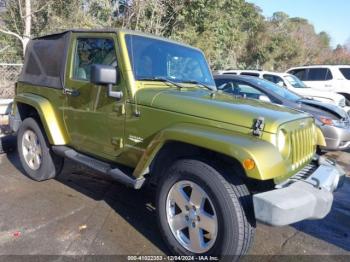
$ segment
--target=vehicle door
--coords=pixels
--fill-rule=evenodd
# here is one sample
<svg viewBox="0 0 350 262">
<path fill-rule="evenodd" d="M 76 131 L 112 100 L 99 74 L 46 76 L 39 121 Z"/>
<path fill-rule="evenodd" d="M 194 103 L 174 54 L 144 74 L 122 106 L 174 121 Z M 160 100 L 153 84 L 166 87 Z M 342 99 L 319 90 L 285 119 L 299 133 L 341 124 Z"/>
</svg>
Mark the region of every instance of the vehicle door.
<svg viewBox="0 0 350 262">
<path fill-rule="evenodd" d="M 82 34 L 74 34 L 71 41 L 72 48 L 69 53 L 69 62 L 67 68 L 68 75 L 66 78 L 66 89 L 70 90 L 66 96 L 66 102 L 64 110 L 64 119 L 71 141 L 71 146 L 81 151 L 104 158 L 113 159 L 120 154 L 123 144 L 125 114 L 123 113 L 125 104 L 125 99 L 118 100 L 108 96 L 108 88 L 105 86 L 96 85 L 90 82 L 91 68 L 92 64 L 100 64 L 118 66 L 117 51 L 118 47 L 115 33 L 93 34 L 95 35 L 80 33 Z M 119 82 L 112 88 L 119 91 L 125 89 L 125 83 L 121 74 L 119 74 Z"/>
</svg>

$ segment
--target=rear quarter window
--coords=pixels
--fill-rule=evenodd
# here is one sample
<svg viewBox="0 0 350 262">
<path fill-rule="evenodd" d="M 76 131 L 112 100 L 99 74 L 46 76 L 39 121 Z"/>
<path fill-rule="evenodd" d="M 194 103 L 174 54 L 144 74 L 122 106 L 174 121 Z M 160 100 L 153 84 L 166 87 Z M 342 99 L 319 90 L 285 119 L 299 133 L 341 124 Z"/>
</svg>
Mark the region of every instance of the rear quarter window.
<svg viewBox="0 0 350 262">
<path fill-rule="evenodd" d="M 331 73 L 329 69 L 327 68 L 310 68 L 307 77 L 306 81 L 321 81 L 330 80 L 333 78 Z"/>
<path fill-rule="evenodd" d="M 350 68 L 339 68 L 340 71 L 344 77 L 345 78 L 348 80 L 350 80 Z"/>
</svg>

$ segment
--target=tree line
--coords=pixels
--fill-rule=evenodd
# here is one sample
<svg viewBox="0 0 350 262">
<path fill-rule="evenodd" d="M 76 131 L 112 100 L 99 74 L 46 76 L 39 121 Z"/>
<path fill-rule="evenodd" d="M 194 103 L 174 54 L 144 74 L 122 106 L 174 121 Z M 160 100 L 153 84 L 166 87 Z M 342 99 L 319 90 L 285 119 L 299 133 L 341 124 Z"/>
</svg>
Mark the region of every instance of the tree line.
<svg viewBox="0 0 350 262">
<path fill-rule="evenodd" d="M 331 38 L 326 32 L 316 33 L 313 25 L 307 19 L 296 17 L 290 17 L 282 12 L 277 12 L 267 18 L 262 15 L 262 11 L 257 5 L 241 0 L 73 0 L 3 0 L 6 4 L 6 10 L 0 13 L 0 55 L 2 62 L 21 62 L 23 58 L 23 53 L 28 40 L 33 37 L 72 28 L 124 28 L 141 31 L 169 38 L 195 46 L 203 50 L 213 70 L 233 68 L 244 69 L 260 69 L 281 71 L 293 66 L 309 64 L 350 64 L 350 40 L 348 46 L 339 45 L 334 49 L 330 46 Z"/>
</svg>

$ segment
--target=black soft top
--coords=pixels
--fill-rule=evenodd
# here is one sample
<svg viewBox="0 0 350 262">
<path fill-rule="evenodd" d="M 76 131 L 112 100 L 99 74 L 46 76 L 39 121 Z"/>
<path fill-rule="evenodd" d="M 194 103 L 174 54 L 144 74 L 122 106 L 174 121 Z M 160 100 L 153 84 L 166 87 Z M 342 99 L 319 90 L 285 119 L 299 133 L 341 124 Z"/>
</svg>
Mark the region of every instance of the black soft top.
<svg viewBox="0 0 350 262">
<path fill-rule="evenodd" d="M 54 39 L 62 37 L 66 34 L 73 33 L 115 33 L 119 30 L 111 29 L 81 29 L 77 28 L 79 29 L 71 29 L 59 32 L 57 32 L 41 36 L 32 39 L 35 40 L 50 39 Z"/>
<path fill-rule="evenodd" d="M 103 32 L 116 33 L 118 30 L 106 29 L 72 29 L 66 31 L 55 33 L 34 38 L 27 45 L 23 68 L 19 78 L 19 82 L 31 84 L 37 86 L 50 87 L 59 89 L 64 88 L 64 82 L 67 56 L 71 34 L 72 33 L 87 32 L 91 33 L 98 32 Z"/>
<path fill-rule="evenodd" d="M 71 31 L 64 31 L 66 32 L 39 37 L 32 40 L 27 45 L 23 68 L 19 78 L 19 82 L 28 83 L 34 85 L 61 89 L 64 85 L 64 78 L 66 62 Z"/>
</svg>

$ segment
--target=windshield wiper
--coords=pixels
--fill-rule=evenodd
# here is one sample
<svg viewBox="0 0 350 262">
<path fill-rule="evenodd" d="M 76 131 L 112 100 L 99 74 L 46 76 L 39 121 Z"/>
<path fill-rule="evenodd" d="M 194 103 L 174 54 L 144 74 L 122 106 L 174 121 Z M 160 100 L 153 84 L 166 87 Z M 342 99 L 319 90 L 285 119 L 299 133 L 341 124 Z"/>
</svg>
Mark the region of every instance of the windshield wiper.
<svg viewBox="0 0 350 262">
<path fill-rule="evenodd" d="M 216 91 L 218 90 L 214 87 L 209 86 L 201 82 L 194 80 L 185 80 L 187 81 L 182 81 L 182 83 L 186 83 L 199 85 L 208 89 L 212 91 Z"/>
<path fill-rule="evenodd" d="M 163 77 L 159 77 L 155 76 L 156 77 L 150 77 L 140 78 L 137 80 L 144 81 L 156 81 L 169 83 L 180 88 L 181 88 L 185 87 L 180 84 L 168 79 Z"/>
</svg>

